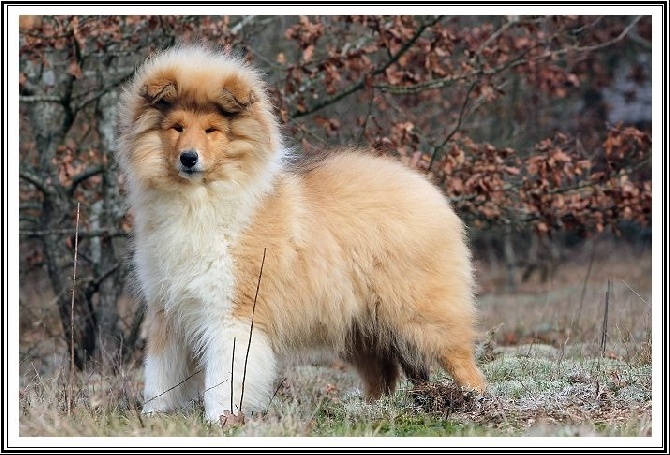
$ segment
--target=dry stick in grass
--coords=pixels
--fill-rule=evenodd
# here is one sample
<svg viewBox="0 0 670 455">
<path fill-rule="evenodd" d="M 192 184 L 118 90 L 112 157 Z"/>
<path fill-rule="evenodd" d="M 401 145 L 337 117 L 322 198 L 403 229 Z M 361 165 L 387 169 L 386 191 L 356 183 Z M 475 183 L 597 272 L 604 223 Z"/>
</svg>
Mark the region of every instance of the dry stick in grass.
<svg viewBox="0 0 670 455">
<path fill-rule="evenodd" d="M 288 377 L 284 377 L 280 382 L 278 386 L 273 394 L 270 399 L 268 403 L 268 405 L 265 412 L 268 412 L 271 404 L 274 399 L 283 385 L 287 378 Z"/>
<path fill-rule="evenodd" d="M 582 308 L 588 280 L 590 276 L 592 268 L 594 261 L 596 250 L 596 242 L 594 241 L 592 249 L 592 253 L 582 289 L 578 310 L 576 317 L 577 320 L 573 319 L 571 326 L 575 327 L 576 326 L 578 327 L 580 320 Z"/>
<path fill-rule="evenodd" d="M 199 369 L 193 373 L 189 376 L 171 387 L 167 389 L 161 393 L 145 401 L 145 404 L 164 395 L 174 389 L 183 384 L 187 381 L 189 380 L 202 371 L 202 369 Z M 208 388 L 205 392 L 209 390 Z"/>
<path fill-rule="evenodd" d="M 75 297 L 76 275 L 78 248 L 80 204 L 78 202 L 77 207 L 75 229 L 74 258 L 73 263 L 73 281 L 71 305 L 70 324 L 70 328 L 71 332 L 70 337 L 70 374 L 68 388 L 67 409 L 69 417 L 71 415 L 74 387 L 74 311 Z"/>
<path fill-rule="evenodd" d="M 604 315 L 601 333 L 601 354 L 604 355 L 606 348 L 607 336 L 608 326 L 607 328 L 608 316 L 609 304 L 610 288 L 611 282 L 608 278 L 607 290 L 605 296 L 605 306 Z"/>
<path fill-rule="evenodd" d="M 266 250 L 268 249 L 264 248 L 264 252 L 258 278 L 257 285 L 252 308 L 252 314 L 248 344 L 245 359 L 242 382 L 240 399 L 239 406 L 240 412 L 242 412 L 242 403 L 247 367 L 248 360 L 254 324 L 254 317 L 256 304 L 259 291 L 263 268 L 266 256 Z"/>
<path fill-rule="evenodd" d="M 243 425 L 245 418 L 243 413 L 241 410 L 241 402 L 238 414 L 234 414 L 234 362 L 235 356 L 236 336 L 233 339 L 233 348 L 231 364 L 231 372 L 230 395 L 230 411 L 224 411 L 222 415 L 219 415 L 219 422 L 221 427 L 225 427 Z"/>
<path fill-rule="evenodd" d="M 566 351 L 566 347 L 570 337 L 568 337 L 570 336 L 566 337 L 562 344 L 561 349 L 560 355 L 557 362 L 557 369 L 560 369 L 561 364 L 564 358 Z"/>
<path fill-rule="evenodd" d="M 204 396 L 204 394 L 209 391 L 223 384 L 228 380 L 226 379 L 224 379 L 224 380 L 220 382 L 209 387 L 202 392 L 201 396 L 205 397 Z M 198 372 L 202 371 L 203 370 L 199 370 Z M 226 410 L 225 412 L 227 412 Z"/>
<path fill-rule="evenodd" d="M 627 286 L 629 290 L 635 294 L 645 305 L 650 306 L 651 306 L 642 296 L 629 285 L 626 281 L 622 279 L 621 281 Z"/>
<path fill-rule="evenodd" d="M 230 409 L 231 415 L 234 411 L 233 407 L 233 403 L 234 383 L 234 365 L 235 353 L 236 337 L 234 337 L 233 340 L 232 356 L 231 365 L 231 380 L 230 389 L 231 393 L 230 402 Z"/>
</svg>

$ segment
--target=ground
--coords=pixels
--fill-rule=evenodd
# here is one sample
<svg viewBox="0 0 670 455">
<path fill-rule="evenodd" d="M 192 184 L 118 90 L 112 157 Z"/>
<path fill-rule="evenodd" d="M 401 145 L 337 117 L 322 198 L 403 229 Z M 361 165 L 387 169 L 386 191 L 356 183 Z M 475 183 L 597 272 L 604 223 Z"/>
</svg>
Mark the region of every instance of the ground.
<svg viewBox="0 0 670 455">
<path fill-rule="evenodd" d="M 40 297 L 38 285 L 22 295 L 22 317 L 20 354 L 19 429 L 20 436 L 453 436 L 652 436 L 652 392 L 651 251 L 647 248 L 608 246 L 591 259 L 591 251 L 583 249 L 561 263 L 545 282 L 537 278 L 521 283 L 514 294 L 499 292 L 493 283 L 498 279 L 484 263 L 478 263 L 480 325 L 482 334 L 477 357 L 490 386 L 485 395 L 460 391 L 440 369 L 433 370 L 434 382 L 416 389 L 404 381 L 394 395 L 370 404 L 363 402 L 360 383 L 351 368 L 331 359 L 286 368 L 278 381 L 276 393 L 265 414 L 245 416 L 244 422 L 228 422 L 224 426 L 205 424 L 201 404 L 190 411 L 151 418 L 140 415 L 142 382 L 141 356 L 114 371 L 99 369 L 78 374 L 71 380 L 55 317 L 45 289 Z"/>
</svg>

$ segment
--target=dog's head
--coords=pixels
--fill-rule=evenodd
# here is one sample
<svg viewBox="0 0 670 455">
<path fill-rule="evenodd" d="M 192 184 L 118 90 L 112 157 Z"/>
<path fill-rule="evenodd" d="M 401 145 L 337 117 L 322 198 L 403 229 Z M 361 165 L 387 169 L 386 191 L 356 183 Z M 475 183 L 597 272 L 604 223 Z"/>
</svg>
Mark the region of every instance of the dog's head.
<svg viewBox="0 0 670 455">
<path fill-rule="evenodd" d="M 198 46 L 173 48 L 149 60 L 138 70 L 134 79 L 122 96 L 119 122 L 121 134 L 119 156 L 122 168 L 134 183 L 144 188 L 167 190 L 192 185 L 225 184 L 232 190 L 242 190 L 249 180 L 262 177 L 264 169 L 274 160 L 281 149 L 279 130 L 263 83 L 256 72 L 239 59 Z"/>
</svg>

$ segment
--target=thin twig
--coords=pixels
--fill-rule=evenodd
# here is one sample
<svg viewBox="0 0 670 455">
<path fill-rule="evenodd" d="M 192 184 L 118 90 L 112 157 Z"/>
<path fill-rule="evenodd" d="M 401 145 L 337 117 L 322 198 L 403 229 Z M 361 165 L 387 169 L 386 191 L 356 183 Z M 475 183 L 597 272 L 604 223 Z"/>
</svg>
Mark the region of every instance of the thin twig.
<svg viewBox="0 0 670 455">
<path fill-rule="evenodd" d="M 284 377 L 279 384 L 269 401 L 266 409 L 266 413 L 269 408 L 272 402 L 276 396 L 283 385 L 287 378 L 288 377 Z"/>
<path fill-rule="evenodd" d="M 79 237 L 85 238 L 105 236 L 114 237 L 129 237 L 128 233 L 109 228 L 110 229 L 104 228 L 100 229 L 79 232 Z M 49 230 L 35 230 L 29 231 L 25 230 L 18 233 L 21 236 L 41 237 L 55 235 L 67 236 L 71 235 L 71 231 L 67 229 L 51 229 Z"/>
<path fill-rule="evenodd" d="M 71 196 L 73 195 L 76 189 L 81 183 L 90 178 L 102 174 L 105 170 L 105 165 L 96 165 L 88 168 L 80 173 L 76 175 L 72 178 L 72 182 L 66 189 L 67 193 Z"/>
<path fill-rule="evenodd" d="M 640 294 L 633 289 L 632 288 L 626 281 L 622 279 L 622 281 L 628 288 L 628 289 L 636 295 L 638 296 L 638 297 L 645 305 L 650 306 L 651 306 Z"/>
<path fill-rule="evenodd" d="M 360 128 L 360 132 L 357 139 L 357 143 L 361 143 L 365 134 L 368 122 L 371 117 L 374 104 L 374 88 L 373 88 L 369 98 L 367 109 L 367 113 L 363 122 Z"/>
<path fill-rule="evenodd" d="M 234 337 L 233 340 L 232 356 L 231 365 L 231 382 L 230 386 L 231 390 L 230 397 L 230 412 L 233 413 L 233 403 L 234 381 L 234 365 L 235 355 L 236 337 Z"/>
<path fill-rule="evenodd" d="M 67 401 L 68 415 L 69 417 L 71 415 L 71 411 L 73 398 L 74 380 L 74 371 L 75 367 L 74 358 L 74 312 L 75 298 L 76 276 L 78 245 L 79 220 L 80 216 L 80 202 L 77 206 L 75 229 L 74 251 L 73 270 L 73 280 L 71 304 L 70 325 L 70 367 L 69 390 L 69 396 Z"/>
<path fill-rule="evenodd" d="M 172 390 L 173 390 L 186 382 L 202 371 L 202 369 L 199 369 L 193 373 L 189 376 L 173 386 L 167 389 L 161 393 L 147 400 L 145 400 L 145 404 L 150 402 L 164 395 Z M 210 389 L 207 389 L 207 390 L 203 392 L 203 396 L 205 392 Z M 216 384 L 219 385 L 221 384 Z M 212 387 L 209 388 L 211 389 Z"/>
<path fill-rule="evenodd" d="M 241 413 L 242 408 L 242 404 L 247 368 L 249 354 L 254 325 L 254 319 L 255 309 L 257 301 L 263 269 L 264 263 L 265 261 L 267 248 L 264 248 L 264 251 L 261 265 L 257 283 L 257 286 L 253 302 L 251 323 L 248 344 L 245 359 L 244 365 L 240 399 L 239 408 Z"/>
<path fill-rule="evenodd" d="M 135 412 L 141 427 L 141 428 L 145 428 L 145 425 L 141 415 L 140 409 L 137 407 L 135 407 Z"/>
<path fill-rule="evenodd" d="M 27 95 L 20 95 L 19 98 L 20 103 L 44 103 L 48 102 L 61 104 L 65 102 L 64 98 L 54 95 L 40 95 L 42 96 L 37 95 L 33 96 Z"/>
<path fill-rule="evenodd" d="M 578 52 L 590 52 L 598 50 L 604 48 L 622 41 L 637 24 L 641 20 L 642 16 L 636 16 L 629 25 L 625 27 L 623 31 L 616 37 L 606 42 L 594 45 L 586 46 L 577 46 L 569 47 L 552 52 L 552 56 L 556 56 L 566 54 L 571 51 Z"/>
<path fill-rule="evenodd" d="M 564 358 L 566 352 L 566 348 L 569 338 L 570 337 L 566 337 L 562 344 L 561 349 L 561 351 L 558 359 L 556 368 L 554 372 L 555 373 L 561 370 L 561 365 Z"/>
<path fill-rule="evenodd" d="M 596 241 L 593 242 L 592 252 L 588 268 L 585 276 L 579 303 L 578 311 L 576 316 L 576 320 L 574 320 L 572 326 L 579 325 L 583 304 L 585 294 L 587 286 L 587 283 L 589 279 L 594 261 L 596 250 Z"/>
<path fill-rule="evenodd" d="M 466 95 L 461 107 L 457 121 L 457 123 L 451 131 L 446 135 L 445 139 L 441 145 L 435 146 L 431 155 L 431 158 L 427 171 L 428 173 L 431 169 L 433 164 L 438 150 L 444 147 L 457 131 L 461 128 L 462 122 L 466 107 L 468 103 L 471 94 L 473 90 L 477 83 L 477 79 L 475 79 L 469 87 L 467 91 Z"/>
<path fill-rule="evenodd" d="M 202 396 L 204 397 L 204 394 L 209 391 L 223 384 L 228 380 L 226 379 L 224 379 L 224 380 L 220 382 L 209 387 L 202 392 Z"/>
<path fill-rule="evenodd" d="M 40 191 L 45 194 L 49 193 L 51 190 L 47 187 L 42 179 L 36 175 L 26 171 L 22 170 L 19 174 L 19 178 L 23 179 L 31 184 Z"/>
<path fill-rule="evenodd" d="M 537 338 L 536 334 L 531 341 L 531 342 L 525 355 L 525 357 L 530 357 L 531 353 L 532 350 L 537 339 Z"/>
<path fill-rule="evenodd" d="M 605 296 L 605 308 L 603 321 L 601 333 L 601 354 L 604 355 L 606 348 L 607 337 L 608 327 L 607 328 L 608 318 L 609 302 L 611 282 L 608 278 L 607 290 Z"/>
<path fill-rule="evenodd" d="M 89 288 L 97 292 L 99 290 L 100 286 L 103 282 L 120 268 L 120 264 L 115 264 L 105 271 L 99 276 L 94 278 L 90 278 L 87 280 Z"/>
</svg>

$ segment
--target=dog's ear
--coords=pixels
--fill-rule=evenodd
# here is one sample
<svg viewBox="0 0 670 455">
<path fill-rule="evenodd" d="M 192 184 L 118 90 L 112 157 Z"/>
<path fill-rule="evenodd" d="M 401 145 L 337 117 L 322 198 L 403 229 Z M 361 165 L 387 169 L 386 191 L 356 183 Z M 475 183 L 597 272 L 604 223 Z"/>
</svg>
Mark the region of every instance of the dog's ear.
<svg viewBox="0 0 670 455">
<path fill-rule="evenodd" d="M 176 100 L 177 92 L 177 85 L 175 81 L 167 78 L 156 78 L 158 79 L 151 80 L 140 89 L 140 94 L 150 105 L 165 104 L 171 104 Z"/>
<path fill-rule="evenodd" d="M 222 90 L 217 102 L 223 114 L 229 116 L 236 115 L 243 111 L 256 101 L 256 98 L 254 92 L 250 90 L 242 92 L 238 90 L 234 92 L 224 87 Z"/>
</svg>

